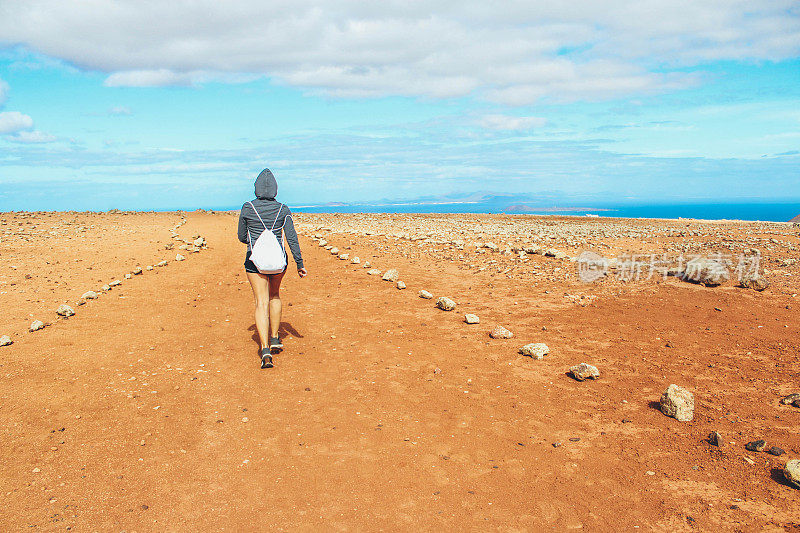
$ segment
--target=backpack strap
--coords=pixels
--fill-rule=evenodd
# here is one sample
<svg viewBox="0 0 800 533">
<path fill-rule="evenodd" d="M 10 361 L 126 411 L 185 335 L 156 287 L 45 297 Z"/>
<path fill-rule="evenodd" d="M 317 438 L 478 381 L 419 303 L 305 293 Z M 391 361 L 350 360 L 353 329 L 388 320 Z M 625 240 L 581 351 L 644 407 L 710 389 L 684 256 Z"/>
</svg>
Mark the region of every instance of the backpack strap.
<svg viewBox="0 0 800 533">
<path fill-rule="evenodd" d="M 274 231 L 275 227 L 275 223 L 276 224 L 282 209 L 283 205 L 284 204 L 280 204 L 279 210 L 274 221 L 272 226 L 269 230 Z"/>
<path fill-rule="evenodd" d="M 261 222 L 265 229 L 267 229 L 265 224 L 263 220 L 260 216 L 258 212 L 252 203 L 253 202 L 248 202 L 251 206 L 258 218 Z"/>
</svg>

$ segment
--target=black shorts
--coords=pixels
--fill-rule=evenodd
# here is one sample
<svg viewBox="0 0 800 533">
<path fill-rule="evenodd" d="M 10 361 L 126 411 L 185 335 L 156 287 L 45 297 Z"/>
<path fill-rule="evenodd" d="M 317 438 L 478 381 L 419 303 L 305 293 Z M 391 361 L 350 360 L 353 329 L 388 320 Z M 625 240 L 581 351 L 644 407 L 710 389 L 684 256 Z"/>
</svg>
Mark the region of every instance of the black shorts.
<svg viewBox="0 0 800 533">
<path fill-rule="evenodd" d="M 252 251 L 247 251 L 244 263 L 245 271 L 249 273 L 259 273 L 259 271 L 254 263 L 250 259 Z M 285 273 L 286 267 L 283 272 Z M 288 260 L 287 265 L 288 267 Z"/>
</svg>

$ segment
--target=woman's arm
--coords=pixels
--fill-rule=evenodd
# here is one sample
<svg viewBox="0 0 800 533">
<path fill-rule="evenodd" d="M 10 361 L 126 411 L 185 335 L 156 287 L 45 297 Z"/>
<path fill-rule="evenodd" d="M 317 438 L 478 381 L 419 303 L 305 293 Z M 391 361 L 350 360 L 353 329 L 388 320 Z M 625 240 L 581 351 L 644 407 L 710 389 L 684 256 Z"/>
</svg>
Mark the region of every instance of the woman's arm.
<svg viewBox="0 0 800 533">
<path fill-rule="evenodd" d="M 244 215 L 245 213 L 245 209 L 248 204 L 246 202 L 242 207 L 239 217 L 238 224 L 238 239 L 243 243 L 247 244 L 249 241 L 247 233 L 247 222 Z"/>
<path fill-rule="evenodd" d="M 304 269 L 304 266 L 300 248 L 297 234 L 293 224 L 293 220 L 291 216 L 291 212 L 289 211 L 284 220 L 284 233 L 291 252 L 293 256 L 294 260 L 297 265 L 298 270 Z"/>
</svg>

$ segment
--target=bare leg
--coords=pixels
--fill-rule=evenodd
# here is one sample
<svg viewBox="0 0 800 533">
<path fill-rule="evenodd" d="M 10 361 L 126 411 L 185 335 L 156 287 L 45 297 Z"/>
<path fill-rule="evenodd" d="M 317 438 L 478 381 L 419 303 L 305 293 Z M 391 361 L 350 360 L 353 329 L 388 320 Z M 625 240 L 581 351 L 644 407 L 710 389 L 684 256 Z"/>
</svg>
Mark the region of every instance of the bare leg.
<svg viewBox="0 0 800 533">
<path fill-rule="evenodd" d="M 282 311 L 282 303 L 280 297 L 280 287 L 284 274 L 285 273 L 275 274 L 269 276 L 269 315 L 270 337 L 278 337 L 280 323 Z"/>
<path fill-rule="evenodd" d="M 269 303 L 269 281 L 268 276 L 257 273 L 246 272 L 247 277 L 253 291 L 255 302 L 255 323 L 259 339 L 261 349 L 268 347 L 268 342 L 267 335 L 269 324 L 268 316 L 267 312 Z"/>
</svg>

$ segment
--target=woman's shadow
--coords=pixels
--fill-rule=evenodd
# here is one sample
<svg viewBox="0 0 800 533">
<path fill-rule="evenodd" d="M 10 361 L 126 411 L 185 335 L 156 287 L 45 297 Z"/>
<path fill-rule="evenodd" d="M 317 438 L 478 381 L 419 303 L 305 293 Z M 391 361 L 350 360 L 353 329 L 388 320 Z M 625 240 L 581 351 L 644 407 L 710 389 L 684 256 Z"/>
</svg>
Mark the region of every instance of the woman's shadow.
<svg viewBox="0 0 800 533">
<path fill-rule="evenodd" d="M 303 338 L 303 335 L 298 332 L 290 323 L 286 322 L 281 322 L 279 326 L 279 336 L 282 338 L 288 334 L 296 338 Z M 253 333 L 251 337 L 254 342 L 258 345 L 260 345 L 257 329 L 255 324 L 252 324 L 248 329 L 248 331 L 252 331 Z"/>
</svg>

